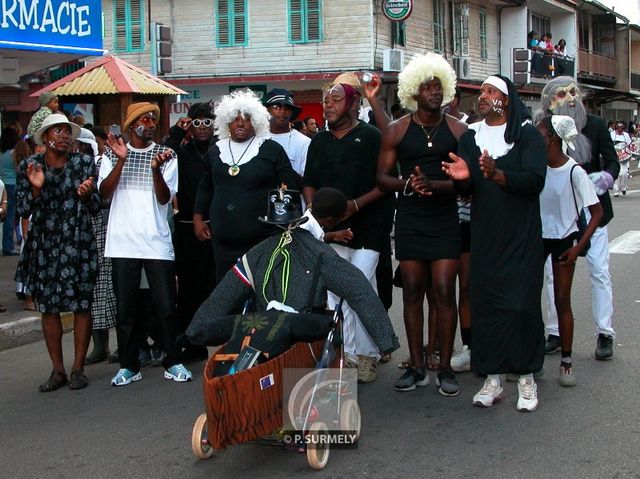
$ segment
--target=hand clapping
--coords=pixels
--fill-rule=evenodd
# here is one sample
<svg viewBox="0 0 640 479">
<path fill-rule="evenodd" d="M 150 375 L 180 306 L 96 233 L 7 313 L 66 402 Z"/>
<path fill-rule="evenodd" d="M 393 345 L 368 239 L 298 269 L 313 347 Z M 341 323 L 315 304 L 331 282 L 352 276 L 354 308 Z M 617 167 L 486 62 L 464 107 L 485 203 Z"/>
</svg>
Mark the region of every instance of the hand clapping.
<svg viewBox="0 0 640 479">
<path fill-rule="evenodd" d="M 85 200 L 88 198 L 92 191 L 94 187 L 93 180 L 94 179 L 90 177 L 80 184 L 78 188 L 77 189 L 77 193 L 81 200 Z"/>
<path fill-rule="evenodd" d="M 453 161 L 451 162 L 442 162 L 442 169 L 448 176 L 454 180 L 464 180 L 469 179 L 470 175 L 467 163 L 463 159 L 457 155 L 451 152 L 448 157 Z"/>
<path fill-rule="evenodd" d="M 35 162 L 29 162 L 27 166 L 27 178 L 32 187 L 39 189 L 41 189 L 45 181 L 45 177 L 44 172 L 41 165 Z"/>
<path fill-rule="evenodd" d="M 495 175 L 496 171 L 495 160 L 491 158 L 486 148 L 479 159 L 479 166 L 481 171 L 482 171 L 485 178 L 490 179 Z"/>
<path fill-rule="evenodd" d="M 151 162 L 151 169 L 153 170 L 157 169 L 165 163 L 171 158 L 172 154 L 172 150 L 167 149 L 154 157 Z"/>
</svg>

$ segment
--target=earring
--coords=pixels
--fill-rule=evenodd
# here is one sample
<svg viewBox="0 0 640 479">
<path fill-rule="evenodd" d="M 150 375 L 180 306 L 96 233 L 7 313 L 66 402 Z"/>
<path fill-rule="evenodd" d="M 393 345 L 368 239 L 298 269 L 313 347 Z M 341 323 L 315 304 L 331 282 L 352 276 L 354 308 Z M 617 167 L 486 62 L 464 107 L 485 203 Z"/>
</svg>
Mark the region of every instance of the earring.
<svg viewBox="0 0 640 479">
<path fill-rule="evenodd" d="M 53 148 L 55 145 L 56 144 L 52 141 L 50 141 L 48 142 L 49 146 L 49 147 Z"/>
</svg>

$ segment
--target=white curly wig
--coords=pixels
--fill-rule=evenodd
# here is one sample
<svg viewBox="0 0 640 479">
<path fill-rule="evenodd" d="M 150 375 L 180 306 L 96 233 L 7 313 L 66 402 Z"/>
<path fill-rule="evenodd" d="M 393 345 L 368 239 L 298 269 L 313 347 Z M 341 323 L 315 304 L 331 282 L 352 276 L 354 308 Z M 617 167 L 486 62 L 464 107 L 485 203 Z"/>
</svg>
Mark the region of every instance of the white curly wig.
<svg viewBox="0 0 640 479">
<path fill-rule="evenodd" d="M 398 96 L 402 106 L 413 111 L 417 110 L 417 103 L 413 96 L 418 94 L 420 85 L 431 80 L 436 77 L 441 81 L 443 89 L 443 104 L 449 103 L 454 97 L 457 78 L 454 69 L 445 58 L 438 54 L 432 52 L 425 54 L 416 54 L 398 75 Z"/>
<path fill-rule="evenodd" d="M 247 114 L 251 119 L 251 123 L 255 131 L 256 136 L 263 136 L 269 133 L 270 129 L 269 124 L 269 120 L 270 116 L 265 106 L 264 107 L 254 92 L 249 89 L 239 89 L 223 97 L 214 110 L 215 115 L 214 126 L 216 135 L 221 139 L 230 137 L 229 125 L 239 114 L 246 118 Z"/>
</svg>

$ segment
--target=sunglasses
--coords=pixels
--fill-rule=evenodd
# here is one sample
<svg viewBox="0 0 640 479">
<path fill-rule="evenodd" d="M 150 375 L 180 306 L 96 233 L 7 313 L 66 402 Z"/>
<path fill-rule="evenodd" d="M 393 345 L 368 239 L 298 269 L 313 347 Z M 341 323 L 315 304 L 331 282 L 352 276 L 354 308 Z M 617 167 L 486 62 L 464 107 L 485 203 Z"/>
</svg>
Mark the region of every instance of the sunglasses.
<svg viewBox="0 0 640 479">
<path fill-rule="evenodd" d="M 204 118 L 206 119 L 196 119 L 191 122 L 192 125 L 197 128 L 201 126 L 203 126 L 207 128 L 212 126 L 213 124 L 213 120 L 208 118 Z"/>
<path fill-rule="evenodd" d="M 140 123 L 147 124 L 147 125 L 152 123 L 157 125 L 158 123 L 158 118 L 151 116 L 144 116 L 139 119 Z"/>
<path fill-rule="evenodd" d="M 288 105 L 282 104 L 271 104 L 267 106 L 273 108 L 278 111 L 289 109 L 291 109 L 292 108 Z"/>
</svg>

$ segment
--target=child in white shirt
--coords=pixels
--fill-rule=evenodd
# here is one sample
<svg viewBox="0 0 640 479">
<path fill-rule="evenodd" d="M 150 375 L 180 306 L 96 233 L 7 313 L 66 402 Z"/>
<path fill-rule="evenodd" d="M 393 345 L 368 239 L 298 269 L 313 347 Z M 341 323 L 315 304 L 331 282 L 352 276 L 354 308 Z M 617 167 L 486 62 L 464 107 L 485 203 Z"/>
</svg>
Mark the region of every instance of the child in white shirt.
<svg viewBox="0 0 640 479">
<path fill-rule="evenodd" d="M 572 370 L 571 354 L 573 334 L 573 316 L 571 306 L 571 287 L 577 258 L 584 250 L 602 218 L 603 212 L 592 183 L 584 169 L 566 154 L 567 147 L 574 148 L 572 141 L 578 134 L 574 121 L 570 116 L 552 115 L 544 118 L 535 126 L 544 137 L 548 159 L 547 175 L 544 188 L 540 195 L 540 206 L 545 256 L 551 255 L 554 281 L 555 304 L 559 321 L 560 343 L 562 356 L 558 380 L 562 386 L 573 386 L 577 383 Z M 586 229 L 580 238 L 577 224 L 579 213 L 587 207 L 591 216 Z"/>
</svg>

